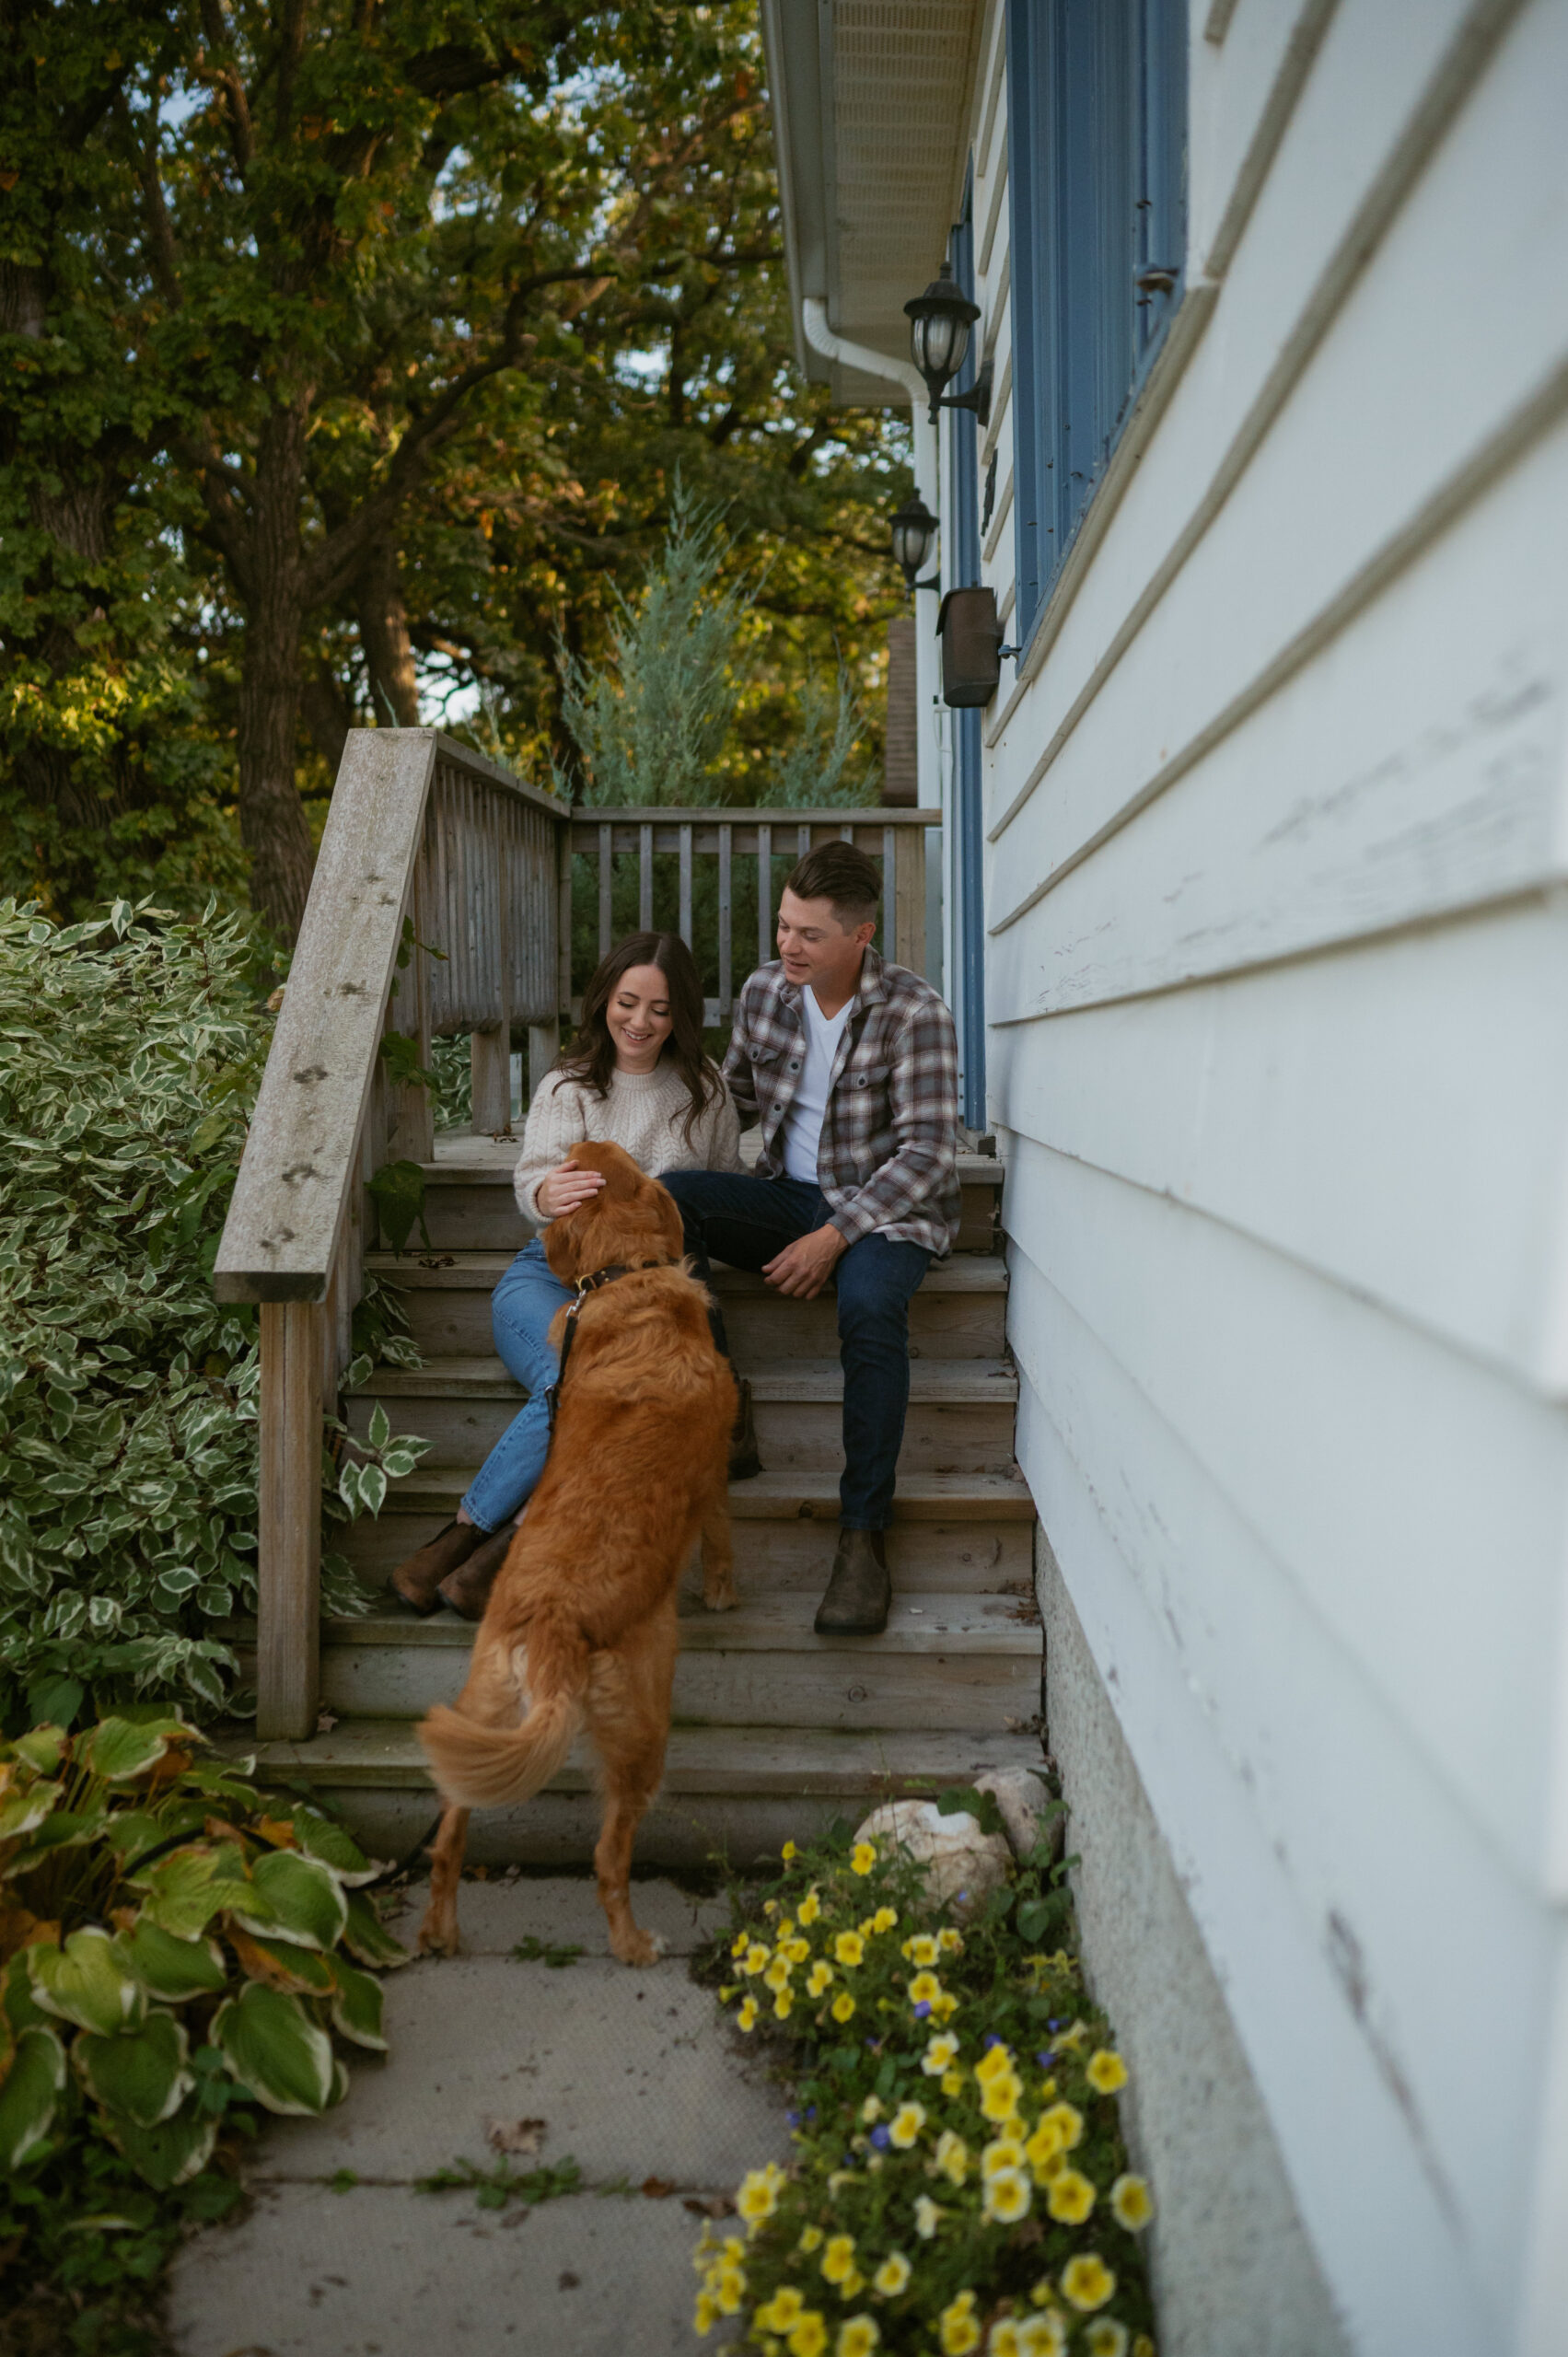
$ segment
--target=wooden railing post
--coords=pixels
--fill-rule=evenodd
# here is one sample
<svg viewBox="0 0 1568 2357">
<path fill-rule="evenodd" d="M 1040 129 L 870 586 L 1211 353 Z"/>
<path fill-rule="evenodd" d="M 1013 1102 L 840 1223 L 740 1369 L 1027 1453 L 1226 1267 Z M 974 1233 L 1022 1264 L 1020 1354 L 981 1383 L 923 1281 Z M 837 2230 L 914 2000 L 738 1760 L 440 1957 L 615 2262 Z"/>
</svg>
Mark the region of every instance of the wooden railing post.
<svg viewBox="0 0 1568 2357">
<path fill-rule="evenodd" d="M 261 1306 L 261 1349 L 258 1619 L 258 1735 L 264 1739 L 303 1739 L 315 1733 L 318 1710 L 323 1327 L 327 1315 L 325 1305 L 303 1301 L 264 1301 Z"/>
<path fill-rule="evenodd" d="M 511 1064 L 513 942 L 509 815 L 498 801 L 492 812 L 488 847 L 494 865 L 498 911 L 496 943 L 498 1013 L 495 1024 L 475 1028 L 470 1036 L 471 1121 L 474 1133 L 498 1135 L 511 1132 Z"/>
</svg>

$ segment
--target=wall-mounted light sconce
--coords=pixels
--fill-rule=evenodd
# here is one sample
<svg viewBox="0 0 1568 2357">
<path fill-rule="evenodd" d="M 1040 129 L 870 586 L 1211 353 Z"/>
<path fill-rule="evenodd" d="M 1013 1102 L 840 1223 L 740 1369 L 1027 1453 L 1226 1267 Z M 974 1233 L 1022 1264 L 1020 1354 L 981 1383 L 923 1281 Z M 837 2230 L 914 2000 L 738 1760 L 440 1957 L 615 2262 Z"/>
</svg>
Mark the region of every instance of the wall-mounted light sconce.
<svg viewBox="0 0 1568 2357">
<path fill-rule="evenodd" d="M 980 307 L 965 296 L 953 279 L 949 261 L 943 261 L 937 279 L 902 307 L 911 321 L 911 354 L 930 392 L 930 418 L 935 423 L 941 406 L 972 411 L 981 427 L 989 422 L 993 371 L 989 360 L 982 366 L 976 383 L 967 393 L 944 397 L 943 389 L 961 369 L 967 354 L 971 328 L 981 315 Z"/>
<path fill-rule="evenodd" d="M 895 561 L 900 564 L 910 590 L 940 587 L 937 575 L 922 583 L 917 577 L 930 552 L 939 520 L 928 511 L 918 492 L 912 493 L 890 519 L 890 540 Z"/>
</svg>

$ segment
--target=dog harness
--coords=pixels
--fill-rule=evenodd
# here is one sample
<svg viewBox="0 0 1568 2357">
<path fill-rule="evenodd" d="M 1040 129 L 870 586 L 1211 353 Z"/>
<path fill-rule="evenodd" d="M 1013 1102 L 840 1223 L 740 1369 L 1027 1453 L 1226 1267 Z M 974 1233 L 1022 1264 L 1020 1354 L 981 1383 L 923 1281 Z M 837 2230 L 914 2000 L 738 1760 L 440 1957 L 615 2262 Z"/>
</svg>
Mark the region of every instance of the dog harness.
<svg viewBox="0 0 1568 2357">
<path fill-rule="evenodd" d="M 648 1259 L 635 1263 L 610 1264 L 576 1279 L 576 1298 L 567 1306 L 557 1376 L 546 1390 L 549 1436 L 553 1438 L 561 1395 L 579 1312 L 589 1295 L 623 1276 L 663 1266 L 674 1266 L 674 1262 Z"/>
</svg>

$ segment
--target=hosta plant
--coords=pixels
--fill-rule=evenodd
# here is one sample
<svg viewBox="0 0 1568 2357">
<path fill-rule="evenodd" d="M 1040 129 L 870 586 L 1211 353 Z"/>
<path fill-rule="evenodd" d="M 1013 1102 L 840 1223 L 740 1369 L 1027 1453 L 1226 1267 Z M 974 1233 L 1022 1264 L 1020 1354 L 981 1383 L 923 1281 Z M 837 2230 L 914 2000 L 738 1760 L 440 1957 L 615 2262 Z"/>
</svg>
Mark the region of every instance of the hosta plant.
<svg viewBox="0 0 1568 2357">
<path fill-rule="evenodd" d="M 971 1912 L 947 1912 L 928 1900 L 925 1870 L 895 1847 L 841 1840 L 801 1852 L 787 1845 L 784 1877 L 758 1898 L 726 1945 L 720 1995 L 742 2033 L 788 2040 L 796 2161 L 750 2172 L 737 2194 L 739 2227 L 705 2235 L 697 2254 L 699 2333 L 738 2316 L 745 2344 L 776 2357 L 869 2357 L 877 2351 L 994 2357 L 1154 2357 L 1150 2303 L 1139 2237 L 1154 2212 L 1147 2185 L 1129 2167 L 1116 2102 L 1129 2077 L 1108 2022 L 1087 1998 L 1071 1939 L 1070 1902 L 1045 1838 L 1009 1884 Z"/>
<path fill-rule="evenodd" d="M 343 2098 L 348 2083 L 338 2043 L 382 2051 L 381 1985 L 369 1969 L 404 1961 L 365 1889 L 379 1871 L 335 1823 L 306 1804 L 269 1802 L 240 1766 L 217 1758 L 180 1716 L 110 1716 L 71 1737 L 47 1724 L 0 1747 L 0 2172 L 41 2165 L 86 2123 L 156 2189 L 185 2184 L 205 2168 L 223 2124 L 238 2105 L 285 2115 L 319 2113 Z"/>
</svg>

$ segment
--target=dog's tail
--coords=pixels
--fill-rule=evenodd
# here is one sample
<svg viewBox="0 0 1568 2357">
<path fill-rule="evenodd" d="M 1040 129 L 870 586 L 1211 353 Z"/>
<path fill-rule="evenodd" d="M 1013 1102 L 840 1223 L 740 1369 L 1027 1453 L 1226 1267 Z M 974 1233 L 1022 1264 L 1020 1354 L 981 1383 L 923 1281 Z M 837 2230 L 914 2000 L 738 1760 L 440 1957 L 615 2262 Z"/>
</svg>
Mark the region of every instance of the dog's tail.
<svg viewBox="0 0 1568 2357">
<path fill-rule="evenodd" d="M 432 1708 L 416 1731 L 443 1799 L 458 1807 L 493 1806 L 523 1802 L 542 1788 L 560 1770 L 583 1723 L 583 1697 L 588 1678 L 589 1651 L 577 1632 L 548 1628 L 536 1621 L 529 1630 L 526 1656 L 529 1708 L 519 1724 L 509 1729 L 485 1726 L 444 1705 Z"/>
</svg>

